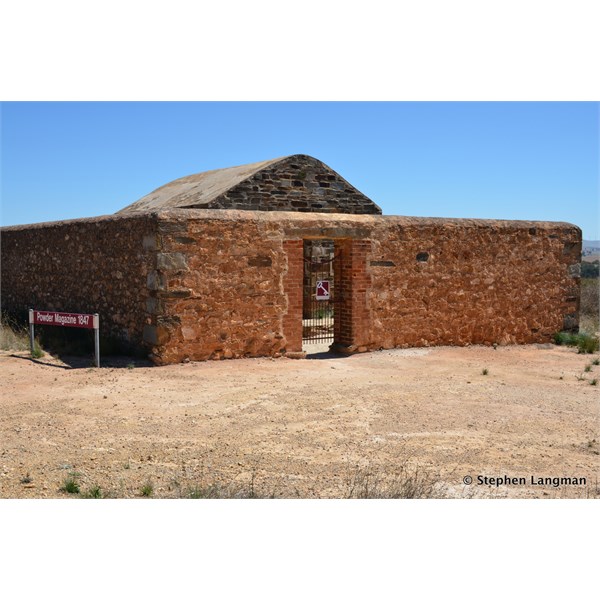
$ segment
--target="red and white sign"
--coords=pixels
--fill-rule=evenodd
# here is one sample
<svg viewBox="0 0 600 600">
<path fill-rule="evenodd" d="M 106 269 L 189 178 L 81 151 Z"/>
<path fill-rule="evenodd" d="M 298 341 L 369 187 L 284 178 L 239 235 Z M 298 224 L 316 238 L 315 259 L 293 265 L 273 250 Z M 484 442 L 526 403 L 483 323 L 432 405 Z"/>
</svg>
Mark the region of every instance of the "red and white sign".
<svg viewBox="0 0 600 600">
<path fill-rule="evenodd" d="M 98 317 L 91 314 L 65 313 L 34 310 L 30 310 L 30 323 L 40 325 L 48 325 L 72 327 L 94 329 L 98 329 Z"/>
<path fill-rule="evenodd" d="M 316 285 L 316 300 L 330 300 L 330 282 L 326 280 L 317 280 Z"/>
</svg>

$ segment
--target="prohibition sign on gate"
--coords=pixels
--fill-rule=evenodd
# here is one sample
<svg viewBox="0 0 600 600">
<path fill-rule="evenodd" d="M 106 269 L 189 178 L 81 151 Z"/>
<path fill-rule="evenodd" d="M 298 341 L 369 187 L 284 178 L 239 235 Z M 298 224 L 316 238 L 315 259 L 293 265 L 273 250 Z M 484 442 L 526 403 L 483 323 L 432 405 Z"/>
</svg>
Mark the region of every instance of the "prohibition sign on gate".
<svg viewBox="0 0 600 600">
<path fill-rule="evenodd" d="M 326 280 L 317 280 L 316 285 L 316 300 L 330 300 L 330 282 Z"/>
</svg>

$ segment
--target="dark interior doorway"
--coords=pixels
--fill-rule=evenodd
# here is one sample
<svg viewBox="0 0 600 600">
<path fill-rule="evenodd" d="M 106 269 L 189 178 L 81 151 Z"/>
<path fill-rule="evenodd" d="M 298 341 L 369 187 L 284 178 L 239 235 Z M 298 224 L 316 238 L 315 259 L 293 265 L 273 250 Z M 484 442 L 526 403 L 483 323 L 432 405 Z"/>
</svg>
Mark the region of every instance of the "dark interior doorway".
<svg viewBox="0 0 600 600">
<path fill-rule="evenodd" d="M 334 341 L 335 295 L 334 261 L 336 260 L 333 240 L 304 240 L 304 247 L 303 310 L 302 329 L 303 344 L 331 345 Z"/>
</svg>

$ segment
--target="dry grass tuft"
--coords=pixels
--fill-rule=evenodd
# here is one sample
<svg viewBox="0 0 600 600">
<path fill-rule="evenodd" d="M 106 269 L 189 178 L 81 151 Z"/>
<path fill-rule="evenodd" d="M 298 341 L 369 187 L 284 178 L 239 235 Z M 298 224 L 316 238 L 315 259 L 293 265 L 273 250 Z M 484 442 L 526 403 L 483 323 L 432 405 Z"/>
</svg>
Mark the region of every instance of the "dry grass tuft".
<svg viewBox="0 0 600 600">
<path fill-rule="evenodd" d="M 580 327 L 580 331 L 592 335 L 597 334 L 600 330 L 600 279 L 582 278 L 581 283 Z"/>
<path fill-rule="evenodd" d="M 20 324 L 15 320 L 5 315 L 0 318 L 0 350 L 21 351 L 30 351 L 29 329 L 27 325 Z M 37 338 L 34 342 L 33 358 L 40 358 L 45 355 Z"/>
<path fill-rule="evenodd" d="M 0 350 L 7 350 L 20 351 L 29 350 L 30 345 L 29 342 L 29 331 L 27 326 L 20 324 L 14 320 L 6 316 L 2 316 L 0 320 Z"/>
<path fill-rule="evenodd" d="M 349 474 L 347 481 L 347 490 L 345 495 L 346 499 L 430 499 L 447 497 L 442 484 L 440 477 L 429 472 L 423 470 L 417 465 L 411 465 L 407 463 L 396 466 L 393 471 L 387 472 L 369 465 L 364 467 L 357 465 Z"/>
</svg>

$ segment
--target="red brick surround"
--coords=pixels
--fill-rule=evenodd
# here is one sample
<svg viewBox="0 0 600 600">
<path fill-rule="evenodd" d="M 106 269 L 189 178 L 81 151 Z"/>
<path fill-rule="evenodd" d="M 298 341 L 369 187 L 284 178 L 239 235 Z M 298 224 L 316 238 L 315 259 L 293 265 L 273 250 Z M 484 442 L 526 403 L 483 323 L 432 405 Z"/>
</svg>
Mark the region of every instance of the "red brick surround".
<svg viewBox="0 0 600 600">
<path fill-rule="evenodd" d="M 302 305 L 303 299 L 302 295 L 303 271 L 303 239 L 299 240 L 284 240 L 282 244 L 284 252 L 287 258 L 287 270 L 283 277 L 283 290 L 287 298 L 287 309 L 282 318 L 282 331 L 286 341 L 286 352 L 302 352 Z"/>
</svg>

